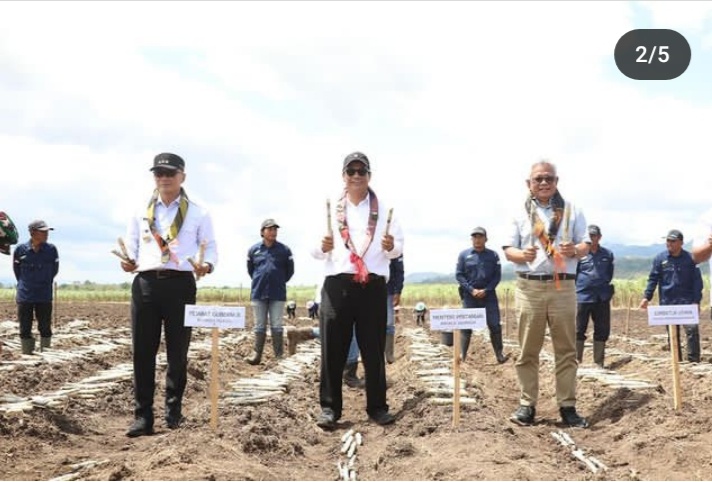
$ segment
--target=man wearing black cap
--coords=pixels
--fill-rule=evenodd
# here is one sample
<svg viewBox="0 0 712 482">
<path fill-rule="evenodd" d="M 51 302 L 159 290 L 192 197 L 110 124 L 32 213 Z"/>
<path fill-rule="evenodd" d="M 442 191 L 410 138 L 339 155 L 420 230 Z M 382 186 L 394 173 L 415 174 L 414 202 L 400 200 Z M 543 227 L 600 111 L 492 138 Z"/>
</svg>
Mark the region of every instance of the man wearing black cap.
<svg viewBox="0 0 712 482">
<path fill-rule="evenodd" d="M 153 434 L 154 416 L 153 409 L 155 385 L 156 356 L 160 343 L 162 326 L 164 330 L 168 369 L 166 375 L 165 412 L 166 426 L 171 429 L 178 428 L 182 421 L 182 400 L 187 381 L 187 357 L 192 329 L 184 326 L 185 306 L 196 302 L 196 279 L 212 272 L 217 260 L 216 244 L 211 217 L 206 209 L 188 198 L 182 185 L 186 178 L 184 161 L 180 156 L 170 153 L 161 153 L 154 158 L 152 170 L 156 187 L 146 206 L 144 202 L 128 225 L 126 239 L 127 259 L 121 261 L 121 268 L 126 272 L 136 272 L 132 286 L 131 308 L 135 402 L 134 421 L 126 435 L 132 437 Z"/>
<path fill-rule="evenodd" d="M 515 364 L 520 387 L 520 404 L 510 420 L 524 427 L 535 423 L 536 407 L 539 389 L 539 360 L 547 329 L 550 334 L 555 357 L 556 397 L 562 422 L 568 426 L 586 428 L 590 423 L 576 412 L 576 383 L 577 367 L 575 341 L 575 322 L 576 308 L 575 275 L 578 258 L 587 253 L 589 240 L 586 221 L 582 211 L 569 200 L 565 200 L 558 188 L 559 179 L 555 165 L 545 159 L 533 164 L 526 182 L 527 195 L 512 219 L 510 234 L 502 246 L 507 259 L 515 264 L 516 280 L 515 299 L 521 352 Z"/>
<path fill-rule="evenodd" d="M 345 365 L 354 326 L 357 340 L 366 374 L 366 410 L 371 420 L 380 425 L 392 424 L 395 419 L 388 411 L 384 355 L 387 318 L 387 283 L 390 272 L 390 260 L 400 257 L 403 249 L 403 233 L 396 216 L 390 217 L 388 208 L 369 186 L 371 175 L 370 161 L 364 153 L 354 152 L 344 159 L 342 167 L 343 192 L 329 217 L 331 224 L 327 233 L 312 253 L 315 258 L 324 261 L 324 282 L 320 308 L 321 358 L 320 395 L 321 414 L 317 417 L 317 425 L 325 429 L 334 429 L 342 413 L 342 373 Z"/>
<path fill-rule="evenodd" d="M 593 358 L 596 365 L 604 367 L 605 347 L 610 334 L 610 303 L 614 290 L 612 282 L 614 271 L 614 256 L 612 252 L 600 245 L 601 231 L 597 225 L 589 225 L 588 231 L 591 242 L 589 253 L 579 259 L 576 277 L 577 309 L 576 324 L 576 346 L 578 363 L 582 363 L 583 354 L 589 317 L 593 319 Z"/>
<path fill-rule="evenodd" d="M 703 285 L 701 272 L 689 252 L 683 249 L 683 235 L 679 230 L 671 229 L 666 236 L 666 250 L 660 253 L 654 258 L 643 298 L 640 304 L 640 309 L 646 309 L 657 287 L 660 305 L 676 305 L 695 304 L 699 305 L 702 297 Z M 689 362 L 700 362 L 700 350 L 699 329 L 698 325 L 684 325 L 687 337 L 687 358 Z M 679 325 L 675 325 L 674 329 L 678 344 L 678 359 L 682 358 L 680 343 Z M 670 334 L 668 331 L 668 344 Z"/>
<path fill-rule="evenodd" d="M 490 340 L 498 363 L 503 363 L 508 359 L 503 353 L 503 345 L 498 298 L 496 292 L 496 288 L 501 280 L 501 264 L 498 254 L 493 250 L 486 248 L 487 232 L 483 227 L 476 227 L 471 232 L 472 248 L 468 248 L 459 254 L 456 268 L 456 278 L 459 285 L 458 290 L 464 308 L 485 308 L 487 325 L 489 330 Z M 471 338 L 472 330 L 462 330 L 461 343 L 461 359 L 465 361 Z"/>
<path fill-rule="evenodd" d="M 252 280 L 251 287 L 251 299 L 254 316 L 254 330 L 255 340 L 253 353 L 245 360 L 252 365 L 256 365 L 260 363 L 266 338 L 266 324 L 269 317 L 270 330 L 275 358 L 279 359 L 283 357 L 284 342 L 283 337 L 283 313 L 287 295 L 286 285 L 294 273 L 294 262 L 292 253 L 289 247 L 277 240 L 277 234 L 279 226 L 274 219 L 267 219 L 262 222 L 260 230 L 262 241 L 249 248 L 247 255 L 247 271 Z"/>
<path fill-rule="evenodd" d="M 58 272 L 59 266 L 59 258 L 57 248 L 52 244 L 47 242 L 50 230 L 54 229 L 41 220 L 35 220 L 30 223 L 28 227 L 30 238 L 28 242 L 18 245 L 13 254 L 13 268 L 17 283 L 16 297 L 22 353 L 28 355 L 33 354 L 35 346 L 35 339 L 32 335 L 32 324 L 33 318 L 37 319 L 38 330 L 40 334 L 40 349 L 50 348 L 52 335 L 51 322 L 52 316 L 53 282 Z"/>
</svg>

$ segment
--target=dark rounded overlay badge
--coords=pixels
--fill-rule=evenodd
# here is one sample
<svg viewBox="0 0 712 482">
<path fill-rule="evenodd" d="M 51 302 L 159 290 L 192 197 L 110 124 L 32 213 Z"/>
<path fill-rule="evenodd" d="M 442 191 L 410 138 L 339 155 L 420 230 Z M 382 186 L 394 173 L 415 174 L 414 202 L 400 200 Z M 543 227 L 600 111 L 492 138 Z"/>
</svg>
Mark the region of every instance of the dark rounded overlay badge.
<svg viewBox="0 0 712 482">
<path fill-rule="evenodd" d="M 676 78 L 686 71 L 691 59 L 691 48 L 685 37 L 676 31 L 669 29 L 636 29 L 628 32 L 620 38 L 615 47 L 614 54 L 615 62 L 621 73 L 634 80 L 668 80 Z"/>
</svg>

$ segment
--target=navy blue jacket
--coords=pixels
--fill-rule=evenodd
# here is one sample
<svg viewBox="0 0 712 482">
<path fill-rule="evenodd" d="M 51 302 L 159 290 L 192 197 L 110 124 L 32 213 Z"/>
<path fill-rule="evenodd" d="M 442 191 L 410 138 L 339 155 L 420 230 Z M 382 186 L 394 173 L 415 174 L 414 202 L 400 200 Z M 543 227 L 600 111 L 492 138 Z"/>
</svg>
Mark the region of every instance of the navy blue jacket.
<svg viewBox="0 0 712 482">
<path fill-rule="evenodd" d="M 501 265 L 499 257 L 495 251 L 485 248 L 482 252 L 478 253 L 474 248 L 469 248 L 461 252 L 458 257 L 456 272 L 456 279 L 459 284 L 459 292 L 461 299 L 465 302 L 477 302 L 497 300 L 496 289 L 501 280 Z M 476 299 L 472 297 L 471 293 L 473 289 L 485 289 L 487 293 L 485 299 Z"/>
<path fill-rule="evenodd" d="M 389 266 L 390 273 L 389 276 L 389 280 L 387 284 L 387 291 L 388 295 L 401 294 L 404 283 L 404 271 L 403 254 L 397 258 L 391 259 Z"/>
<path fill-rule="evenodd" d="M 262 242 L 255 244 L 248 250 L 247 263 L 247 270 L 252 280 L 251 289 L 251 300 L 261 300 L 286 301 L 286 284 L 294 274 L 294 263 L 292 253 L 288 246 L 277 241 L 269 248 Z"/>
<path fill-rule="evenodd" d="M 600 245 L 595 253 L 591 251 L 584 257 L 580 259 L 577 266 L 576 279 L 576 284 L 577 302 L 582 303 L 592 303 L 602 301 L 609 301 L 613 294 L 613 287 L 612 282 L 614 274 L 614 256 L 611 251 L 601 246 Z"/>
<path fill-rule="evenodd" d="M 58 272 L 59 266 L 58 250 L 52 243 L 42 243 L 37 253 L 32 249 L 31 242 L 28 242 L 18 245 L 13 254 L 13 268 L 17 283 L 16 302 L 21 303 L 40 303 L 51 302 L 53 298 L 53 281 Z"/>
<path fill-rule="evenodd" d="M 652 299 L 656 286 L 659 290 L 659 301 L 662 305 L 697 304 L 701 302 L 703 286 L 701 273 L 688 251 L 682 250 L 679 256 L 674 257 L 666 250 L 657 255 L 654 259 L 644 296 L 648 300 Z"/>
</svg>

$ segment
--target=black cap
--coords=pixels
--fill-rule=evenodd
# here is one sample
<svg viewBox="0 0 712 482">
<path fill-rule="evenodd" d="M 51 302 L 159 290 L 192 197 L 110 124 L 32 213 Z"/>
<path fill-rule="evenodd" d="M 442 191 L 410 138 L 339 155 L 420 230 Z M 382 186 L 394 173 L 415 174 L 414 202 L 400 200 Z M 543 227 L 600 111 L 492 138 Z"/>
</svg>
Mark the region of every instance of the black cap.
<svg viewBox="0 0 712 482">
<path fill-rule="evenodd" d="M 55 229 L 53 228 L 48 226 L 46 222 L 42 220 L 35 220 L 28 224 L 28 229 L 30 232 L 35 231 L 47 231 Z"/>
<path fill-rule="evenodd" d="M 667 240 L 678 240 L 683 241 L 683 235 L 679 230 L 673 229 L 667 233 L 667 234 L 665 238 Z"/>
<path fill-rule="evenodd" d="M 263 221 L 261 225 L 261 231 L 265 229 L 270 227 L 274 227 L 278 228 L 280 227 L 273 218 L 268 218 Z"/>
<path fill-rule="evenodd" d="M 169 153 L 161 153 L 155 156 L 153 166 L 150 170 L 152 171 L 158 168 L 162 168 L 174 170 L 179 170 L 183 171 L 185 167 L 185 161 L 179 156 L 175 154 Z"/>
<path fill-rule="evenodd" d="M 589 235 L 594 235 L 601 236 L 601 231 L 599 226 L 593 224 L 588 226 L 588 231 Z"/>
<path fill-rule="evenodd" d="M 360 152 L 356 151 L 346 156 L 343 162 L 342 172 L 345 171 L 348 165 L 353 162 L 359 162 L 363 163 L 366 169 L 370 172 L 370 164 L 369 160 L 366 155 Z"/>
<path fill-rule="evenodd" d="M 473 236 L 476 234 L 480 234 L 486 237 L 487 237 L 487 233 L 484 227 L 476 227 L 471 230 L 471 236 Z"/>
</svg>

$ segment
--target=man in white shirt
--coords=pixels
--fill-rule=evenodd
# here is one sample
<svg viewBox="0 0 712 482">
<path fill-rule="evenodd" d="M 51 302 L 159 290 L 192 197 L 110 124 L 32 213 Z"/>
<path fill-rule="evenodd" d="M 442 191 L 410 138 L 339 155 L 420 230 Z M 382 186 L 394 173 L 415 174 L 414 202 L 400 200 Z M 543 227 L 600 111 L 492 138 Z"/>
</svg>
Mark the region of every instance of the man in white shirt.
<svg viewBox="0 0 712 482">
<path fill-rule="evenodd" d="M 163 152 L 155 157 L 152 170 L 156 186 L 147 206 L 143 206 L 129 222 L 126 239 L 127 260 L 120 261 L 123 271 L 137 273 L 133 281 L 131 307 L 135 399 L 134 420 L 126 435 L 132 437 L 152 434 L 154 419 L 153 408 L 155 385 L 156 355 L 159 347 L 162 326 L 164 330 L 168 366 L 166 374 L 165 413 L 166 426 L 171 429 L 179 428 L 182 420 L 181 405 L 187 379 L 187 357 L 192 328 L 184 326 L 184 305 L 196 303 L 196 279 L 212 272 L 218 258 L 212 220 L 207 210 L 189 199 L 182 186 L 186 178 L 184 161 L 180 156 Z M 201 244 L 205 245 L 203 263 L 193 265 L 188 258 L 197 259 Z"/>
<path fill-rule="evenodd" d="M 369 186 L 371 175 L 370 162 L 366 155 L 355 151 L 344 158 L 342 170 L 344 191 L 336 205 L 329 232 L 311 254 L 317 259 L 324 260 L 324 283 L 320 308 L 321 355 L 320 404 L 322 411 L 317 420 L 317 425 L 325 429 L 333 429 L 341 416 L 343 402 L 342 395 L 342 376 L 354 327 L 366 375 L 367 414 L 378 425 L 389 425 L 396 419 L 388 412 L 384 355 L 387 318 L 387 283 L 390 270 L 390 260 L 401 256 L 403 248 L 403 233 L 396 217 L 389 218 L 389 211 L 386 206 Z"/>
</svg>

